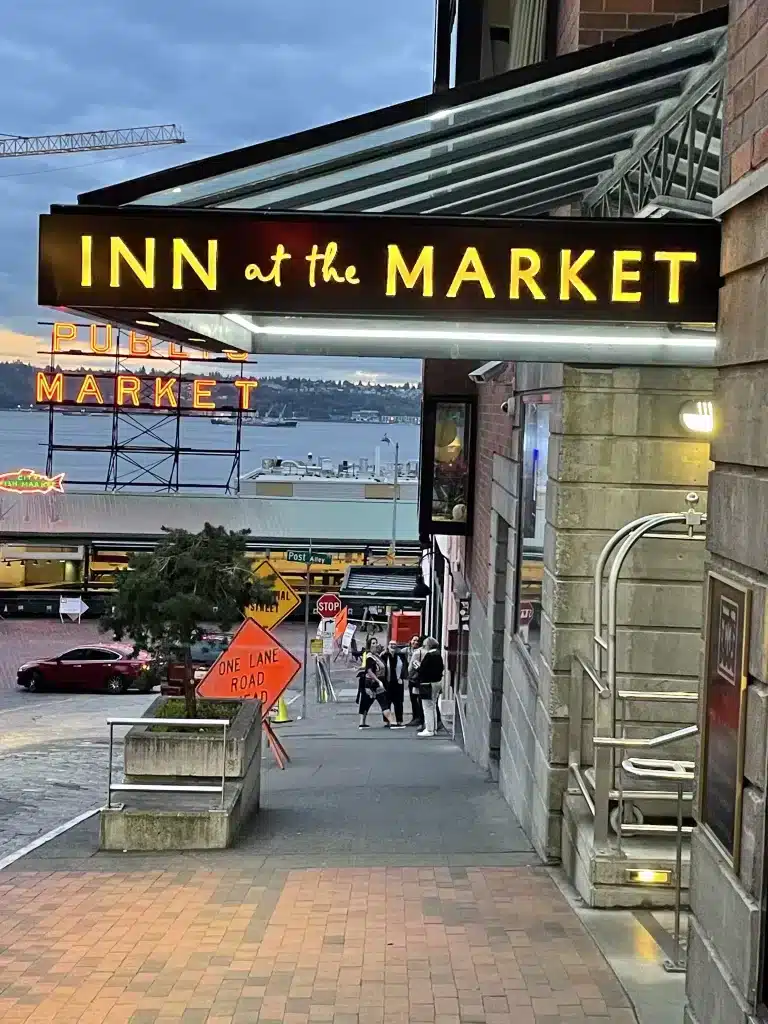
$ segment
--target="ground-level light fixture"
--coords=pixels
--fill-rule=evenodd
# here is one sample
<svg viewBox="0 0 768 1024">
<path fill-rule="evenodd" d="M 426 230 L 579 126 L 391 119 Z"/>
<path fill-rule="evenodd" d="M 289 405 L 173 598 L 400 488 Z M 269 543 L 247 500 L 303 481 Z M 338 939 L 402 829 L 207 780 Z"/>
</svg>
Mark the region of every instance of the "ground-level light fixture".
<svg viewBox="0 0 768 1024">
<path fill-rule="evenodd" d="M 680 422 L 683 428 L 691 433 L 702 435 L 712 435 L 714 426 L 714 406 L 711 400 L 692 400 L 685 403 L 680 410 Z"/>
<path fill-rule="evenodd" d="M 649 885 L 659 885 L 666 886 L 670 884 L 672 879 L 672 871 L 663 869 L 649 869 L 627 869 L 625 873 L 626 882 L 630 884 Z"/>
</svg>

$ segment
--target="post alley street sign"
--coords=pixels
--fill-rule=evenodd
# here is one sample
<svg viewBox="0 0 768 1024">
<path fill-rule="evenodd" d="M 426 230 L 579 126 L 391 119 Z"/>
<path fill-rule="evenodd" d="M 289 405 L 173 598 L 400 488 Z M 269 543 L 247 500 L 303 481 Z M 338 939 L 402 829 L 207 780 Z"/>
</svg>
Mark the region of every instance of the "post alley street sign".
<svg viewBox="0 0 768 1024">
<path fill-rule="evenodd" d="M 40 219 L 39 304 L 80 309 L 109 309 L 319 316 L 402 317 L 426 320 L 544 320 L 667 324 L 716 322 L 718 304 L 720 228 L 715 221 L 633 220 L 556 218 L 488 219 L 158 209 L 154 210 L 55 207 Z"/>
</svg>

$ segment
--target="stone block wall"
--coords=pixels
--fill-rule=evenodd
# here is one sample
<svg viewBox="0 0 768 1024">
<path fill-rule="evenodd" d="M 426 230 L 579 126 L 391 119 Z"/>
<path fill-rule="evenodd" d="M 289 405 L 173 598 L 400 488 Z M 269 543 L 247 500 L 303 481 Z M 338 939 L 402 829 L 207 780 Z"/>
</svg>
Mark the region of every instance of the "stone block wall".
<svg viewBox="0 0 768 1024">
<path fill-rule="evenodd" d="M 760 906 L 763 898 L 766 830 L 766 765 L 768 761 L 768 417 L 766 403 L 768 364 L 768 188 L 734 207 L 725 215 L 722 253 L 721 336 L 715 394 L 718 426 L 712 448 L 715 469 L 711 477 L 708 545 L 713 570 L 753 590 L 743 778 L 744 788 L 741 829 L 741 856 L 735 870 L 704 831 L 696 829 L 692 844 L 692 909 L 686 1019 L 697 1024 L 745 1024 L 758 1013 L 761 951 Z M 738 17 L 731 26 L 731 35 L 741 23 Z M 731 47 L 737 55 L 745 47 Z"/>
<path fill-rule="evenodd" d="M 548 391 L 552 396 L 544 557 L 541 656 L 535 667 L 513 632 L 516 590 L 520 425 L 508 420 L 503 453 L 480 446 L 488 468 L 479 480 L 474 540 L 466 750 L 479 763 L 492 769 L 495 710 L 501 710 L 498 774 L 500 788 L 539 853 L 548 860 L 559 858 L 562 796 L 567 783 L 570 659 L 575 650 L 592 657 L 593 575 L 598 554 L 613 532 L 631 520 L 653 512 L 686 510 L 685 495 L 694 488 L 701 494 L 700 509 L 705 510 L 710 445 L 685 433 L 678 418 L 684 401 L 711 395 L 712 370 L 657 368 L 582 369 L 554 364 L 518 364 L 517 393 Z M 698 689 L 704 545 L 700 542 L 642 541 L 627 560 L 618 592 L 618 684 L 635 689 Z M 651 735 L 696 718 L 693 706 L 667 722 L 664 705 L 637 705 L 629 715 L 635 735 Z M 585 701 L 584 746 L 587 761 L 591 756 L 591 703 Z M 499 565 L 499 531 L 506 524 L 509 531 L 505 565 Z M 480 385 L 482 423 L 488 385 Z M 690 757 L 690 747 L 668 752 Z"/>
</svg>

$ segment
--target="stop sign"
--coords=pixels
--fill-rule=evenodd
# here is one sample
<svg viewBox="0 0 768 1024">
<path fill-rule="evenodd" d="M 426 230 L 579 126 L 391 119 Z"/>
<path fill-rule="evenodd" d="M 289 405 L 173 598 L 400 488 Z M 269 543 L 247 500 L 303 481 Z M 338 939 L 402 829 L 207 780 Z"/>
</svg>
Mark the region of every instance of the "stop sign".
<svg viewBox="0 0 768 1024">
<path fill-rule="evenodd" d="M 336 594 L 326 593 L 321 596 L 317 601 L 316 608 L 318 615 L 322 618 L 333 618 L 342 608 L 342 602 Z"/>
</svg>

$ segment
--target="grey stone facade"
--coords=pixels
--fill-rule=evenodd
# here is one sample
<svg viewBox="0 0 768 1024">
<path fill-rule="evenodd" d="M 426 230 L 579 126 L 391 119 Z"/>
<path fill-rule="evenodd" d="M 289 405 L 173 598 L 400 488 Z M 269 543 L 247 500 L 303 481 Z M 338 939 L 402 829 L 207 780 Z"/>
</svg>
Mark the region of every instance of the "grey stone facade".
<svg viewBox="0 0 768 1024">
<path fill-rule="evenodd" d="M 751 589 L 752 601 L 744 755 L 740 860 L 735 869 L 702 828 L 695 831 L 692 846 L 692 907 L 686 1017 L 690 1024 L 742 1024 L 760 1017 L 761 916 L 764 882 L 768 708 L 768 452 L 766 385 L 768 378 L 768 336 L 766 332 L 766 275 L 768 271 L 768 190 L 735 207 L 724 219 L 722 270 L 726 281 L 721 294 L 721 343 L 716 384 L 718 427 L 711 449 L 715 465 L 711 480 L 708 540 L 712 570 Z"/>
<path fill-rule="evenodd" d="M 546 390 L 552 395 L 544 547 L 541 652 L 534 664 L 514 633 L 516 589 L 520 424 L 510 422 L 512 459 L 496 455 L 493 464 L 488 591 L 473 594 L 465 742 L 469 755 L 497 775 L 502 791 L 540 855 L 552 861 L 561 853 L 562 801 L 567 782 L 570 660 L 575 650 L 592 657 L 593 573 L 599 552 L 612 533 L 628 521 L 652 512 L 684 511 L 687 491 L 697 490 L 705 510 L 710 445 L 685 433 L 679 421 L 680 408 L 688 399 L 711 396 L 713 373 L 706 370 L 655 368 L 583 369 L 559 365 L 518 365 L 517 394 Z M 694 690 L 698 687 L 704 547 L 700 542 L 642 541 L 625 563 L 618 598 L 618 663 L 620 687 Z M 665 705 L 635 705 L 633 735 L 650 735 L 695 719 L 693 707 L 665 722 Z M 591 700 L 585 702 L 584 742 L 586 760 L 591 756 Z M 499 566 L 499 530 L 508 529 L 504 566 Z M 669 749 L 669 756 L 691 755 L 691 748 Z"/>
</svg>

